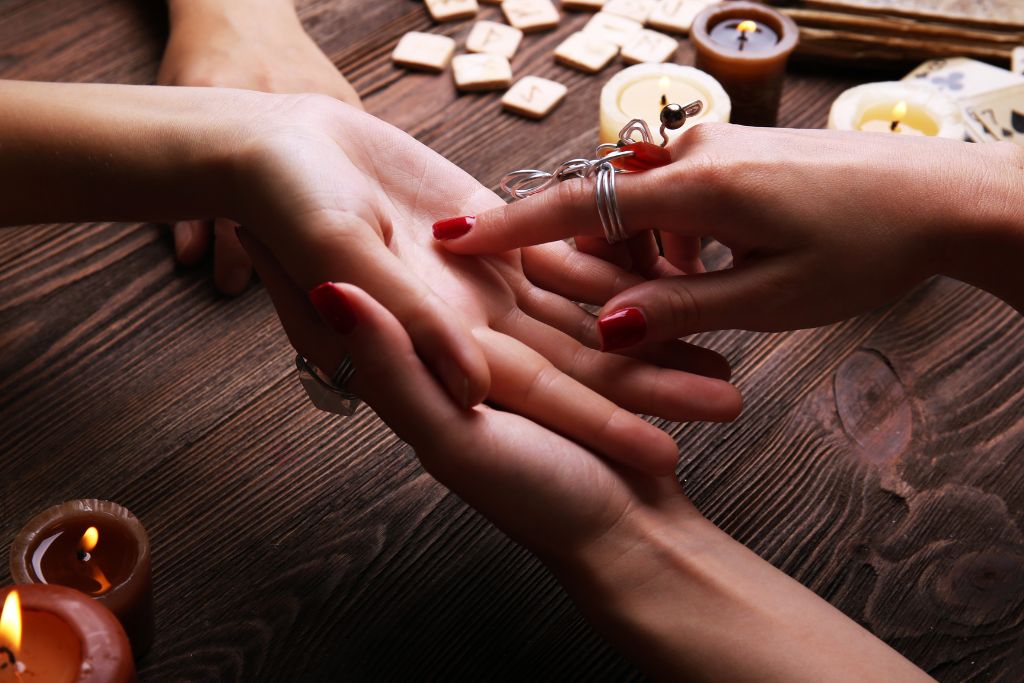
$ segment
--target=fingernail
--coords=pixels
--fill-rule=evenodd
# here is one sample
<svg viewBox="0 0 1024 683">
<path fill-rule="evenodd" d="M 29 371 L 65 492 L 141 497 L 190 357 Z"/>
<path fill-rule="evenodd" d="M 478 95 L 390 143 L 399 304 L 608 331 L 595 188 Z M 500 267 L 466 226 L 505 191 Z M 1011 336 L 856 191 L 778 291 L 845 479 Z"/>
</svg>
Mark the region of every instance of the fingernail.
<svg viewBox="0 0 1024 683">
<path fill-rule="evenodd" d="M 183 252 L 186 252 L 194 239 L 195 235 L 195 231 L 193 225 L 195 221 L 183 221 L 176 223 L 173 227 L 174 239 L 179 255 Z"/>
<path fill-rule="evenodd" d="M 471 215 L 448 218 L 438 221 L 433 224 L 433 235 L 435 239 L 442 240 L 454 239 L 467 233 L 475 225 L 476 217 Z"/>
<path fill-rule="evenodd" d="M 641 310 L 635 307 L 629 307 L 612 312 L 602 317 L 598 321 L 602 351 L 613 351 L 629 347 L 643 340 L 646 335 L 647 328 L 645 318 Z"/>
<path fill-rule="evenodd" d="M 651 143 L 641 142 L 636 142 L 624 146 L 621 151 L 632 151 L 634 155 L 621 157 L 619 161 L 622 168 L 633 171 L 641 171 L 656 168 L 671 163 L 671 154 L 666 148 Z"/>
<path fill-rule="evenodd" d="M 357 321 L 354 311 L 345 294 L 335 283 L 325 282 L 312 289 L 309 293 L 309 299 L 323 320 L 336 331 L 343 334 L 349 333 L 355 328 Z"/>
</svg>

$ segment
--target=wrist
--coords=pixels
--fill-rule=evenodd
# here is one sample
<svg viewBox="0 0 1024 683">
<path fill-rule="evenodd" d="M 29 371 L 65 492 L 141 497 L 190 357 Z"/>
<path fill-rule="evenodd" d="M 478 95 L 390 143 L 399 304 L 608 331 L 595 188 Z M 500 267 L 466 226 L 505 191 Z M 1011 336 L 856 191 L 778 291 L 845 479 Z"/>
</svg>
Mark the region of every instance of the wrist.
<svg viewBox="0 0 1024 683">
<path fill-rule="evenodd" d="M 598 553 L 582 557 L 572 566 L 552 567 L 555 573 L 593 625 L 654 678 L 669 680 L 720 681 L 858 682 L 866 680 L 919 681 L 932 680 L 905 659 L 812 592 L 778 570 L 698 514 L 682 516 L 637 517 L 632 530 L 613 539 L 603 562 Z"/>
<path fill-rule="evenodd" d="M 225 29 L 250 30 L 254 25 L 265 24 L 276 25 L 281 21 L 300 23 L 295 9 L 294 0 L 168 0 L 168 12 L 172 31 L 186 30 L 207 33 L 214 33 Z"/>
<path fill-rule="evenodd" d="M 1024 150 L 1010 143 L 970 145 L 971 169 L 962 181 L 963 190 L 954 200 L 959 204 L 953 220 L 944 230 L 940 240 L 941 250 L 938 272 L 983 289 L 1003 299 L 1020 310 L 1024 307 L 1024 300 L 1018 280 L 1019 264 L 1024 258 L 1024 204 L 1019 189 L 1024 179 Z"/>
<path fill-rule="evenodd" d="M 674 517 L 645 509 L 633 510 L 619 524 L 596 540 L 548 563 L 592 619 L 601 622 L 619 622 L 635 614 L 634 606 L 660 594 L 663 599 L 668 584 L 692 579 L 699 575 L 701 558 L 722 538 L 723 533 L 686 502 L 689 508 Z"/>
</svg>

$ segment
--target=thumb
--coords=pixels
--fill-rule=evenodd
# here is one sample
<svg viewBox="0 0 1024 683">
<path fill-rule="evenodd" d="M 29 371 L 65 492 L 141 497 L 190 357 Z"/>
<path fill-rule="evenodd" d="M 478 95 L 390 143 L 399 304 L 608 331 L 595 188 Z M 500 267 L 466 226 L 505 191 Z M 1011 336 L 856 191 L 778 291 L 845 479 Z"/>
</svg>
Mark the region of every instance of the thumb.
<svg viewBox="0 0 1024 683">
<path fill-rule="evenodd" d="M 776 301 L 769 301 L 769 293 L 778 291 L 773 271 L 766 267 L 750 267 L 666 278 L 645 282 L 615 295 L 601 310 L 597 323 L 603 351 L 617 351 L 644 342 L 670 340 L 700 332 L 724 329 L 772 330 Z"/>
</svg>

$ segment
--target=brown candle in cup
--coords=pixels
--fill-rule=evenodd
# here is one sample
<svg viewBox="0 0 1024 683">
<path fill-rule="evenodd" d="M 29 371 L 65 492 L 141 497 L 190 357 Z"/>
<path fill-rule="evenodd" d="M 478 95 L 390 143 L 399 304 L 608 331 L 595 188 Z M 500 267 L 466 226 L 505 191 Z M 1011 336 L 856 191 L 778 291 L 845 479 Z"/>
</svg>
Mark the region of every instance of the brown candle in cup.
<svg viewBox="0 0 1024 683">
<path fill-rule="evenodd" d="M 21 584 L 55 584 L 69 587 L 93 598 L 107 607 L 120 621 L 128 635 L 136 658 L 143 656 L 152 644 L 153 630 L 152 590 L 149 541 L 144 528 L 134 515 L 116 503 L 97 500 L 77 500 L 54 506 L 37 515 L 22 530 L 11 545 L 10 568 L 14 582 Z"/>
<path fill-rule="evenodd" d="M 798 28 L 792 20 L 773 9 L 757 3 L 738 1 L 708 6 L 695 17 L 690 35 L 697 52 L 696 67 L 716 77 L 732 100 L 731 122 L 747 125 L 775 126 L 787 60 L 798 43 Z"/>
<path fill-rule="evenodd" d="M 102 605 L 79 592 L 62 586 L 37 584 L 0 588 L 0 604 L 3 608 L 0 618 L 0 683 L 135 683 L 136 677 L 131 648 L 124 630 L 114 615 Z"/>
</svg>

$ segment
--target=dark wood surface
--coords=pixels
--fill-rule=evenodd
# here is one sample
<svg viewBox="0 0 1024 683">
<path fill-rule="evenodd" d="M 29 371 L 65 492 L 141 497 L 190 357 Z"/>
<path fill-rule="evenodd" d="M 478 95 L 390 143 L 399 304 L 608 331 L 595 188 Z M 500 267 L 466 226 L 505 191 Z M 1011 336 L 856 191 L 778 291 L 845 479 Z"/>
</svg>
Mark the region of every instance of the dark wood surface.
<svg viewBox="0 0 1024 683">
<path fill-rule="evenodd" d="M 42 508 L 69 498 L 98 497 L 119 501 L 143 519 L 152 537 L 158 622 L 156 646 L 140 666 L 142 682 L 416 679 L 633 680 L 641 675 L 593 633 L 542 567 L 421 471 L 412 454 L 365 408 L 348 422 L 319 413 L 308 404 L 294 376 L 291 351 L 259 286 L 232 301 L 214 294 L 207 269 L 176 269 L 166 233 L 154 225 L 88 224 L 20 228 L 0 231 L 0 557 L 21 525 Z M 728 532 L 816 591 L 943 681 L 1019 681 L 1024 673 L 1024 351 L 1020 316 L 994 298 L 953 281 L 937 278 L 891 306 L 829 328 L 778 335 L 726 332 L 703 337 L 733 362 L 748 404 L 743 417 L 731 425 L 667 425 L 682 447 L 681 477 L 698 507 Z M 594 144 L 599 87 L 618 67 L 591 78 L 552 64 L 551 50 L 587 17 L 569 14 L 556 32 L 528 36 L 514 62 L 515 72 L 555 77 L 570 87 L 569 99 L 546 122 L 534 123 L 501 113 L 495 94 L 456 97 L 449 76 L 412 75 L 392 67 L 387 55 L 402 32 L 430 27 L 422 4 L 408 0 L 304 0 L 300 11 L 308 29 L 364 96 L 370 111 L 405 129 L 491 185 L 510 167 L 549 166 Z M 165 37 L 166 19 L 158 0 L 0 0 L 0 78 L 152 83 Z M 780 119 L 785 126 L 819 127 L 838 92 L 870 76 L 851 68 L 830 73 L 801 71 L 789 77 Z M 471 24 L 461 22 L 431 29 L 462 38 Z M 685 44 L 679 62 L 692 63 Z M 10 580 L 3 561 L 0 585 Z"/>
</svg>

